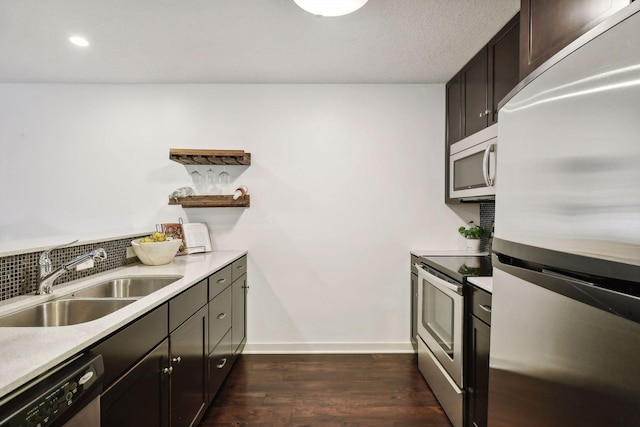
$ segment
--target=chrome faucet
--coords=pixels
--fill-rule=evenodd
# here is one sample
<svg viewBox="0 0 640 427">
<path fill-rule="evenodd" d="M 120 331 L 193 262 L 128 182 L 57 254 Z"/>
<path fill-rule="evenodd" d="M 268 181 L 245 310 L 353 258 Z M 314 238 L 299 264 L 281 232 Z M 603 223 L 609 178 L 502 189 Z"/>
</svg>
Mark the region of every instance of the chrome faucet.
<svg viewBox="0 0 640 427">
<path fill-rule="evenodd" d="M 49 256 L 53 250 L 69 246 L 77 242 L 78 240 L 65 244 L 53 247 L 46 250 L 42 253 L 39 260 L 40 272 L 38 282 L 38 288 L 36 292 L 39 295 L 52 293 L 53 282 L 60 276 L 88 259 L 92 259 L 96 261 L 101 261 L 107 259 L 107 253 L 103 248 L 99 248 L 77 257 L 53 270 L 51 260 Z"/>
</svg>

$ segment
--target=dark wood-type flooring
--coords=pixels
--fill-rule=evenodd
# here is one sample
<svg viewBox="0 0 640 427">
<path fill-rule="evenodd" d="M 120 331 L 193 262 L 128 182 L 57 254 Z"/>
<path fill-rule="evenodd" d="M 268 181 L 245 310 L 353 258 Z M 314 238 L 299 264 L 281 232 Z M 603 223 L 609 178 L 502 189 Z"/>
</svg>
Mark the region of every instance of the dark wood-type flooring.
<svg viewBox="0 0 640 427">
<path fill-rule="evenodd" d="M 415 354 L 287 355 L 241 355 L 218 395 L 202 421 L 199 427 L 238 426 L 360 426 L 364 427 L 413 426 L 451 427 L 449 421 L 417 368 L 417 359 Z"/>
</svg>

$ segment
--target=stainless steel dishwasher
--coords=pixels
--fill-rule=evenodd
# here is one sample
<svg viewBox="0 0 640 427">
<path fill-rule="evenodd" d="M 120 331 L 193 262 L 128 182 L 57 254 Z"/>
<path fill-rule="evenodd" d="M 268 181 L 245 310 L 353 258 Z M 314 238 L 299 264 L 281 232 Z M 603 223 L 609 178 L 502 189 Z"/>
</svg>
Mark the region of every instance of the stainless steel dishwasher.
<svg viewBox="0 0 640 427">
<path fill-rule="evenodd" d="M 77 357 L 63 364 L 44 375 L 39 377 L 0 400 L 0 427 L 60 427 L 100 427 L 100 394 L 102 390 L 103 363 L 101 355 L 86 354 Z"/>
</svg>

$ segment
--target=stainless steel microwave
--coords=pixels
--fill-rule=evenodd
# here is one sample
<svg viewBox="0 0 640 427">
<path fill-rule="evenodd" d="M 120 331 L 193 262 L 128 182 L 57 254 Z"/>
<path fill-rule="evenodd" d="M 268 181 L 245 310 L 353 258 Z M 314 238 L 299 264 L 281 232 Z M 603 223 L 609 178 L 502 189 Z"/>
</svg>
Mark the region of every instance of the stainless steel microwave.
<svg viewBox="0 0 640 427">
<path fill-rule="evenodd" d="M 486 200 L 495 199 L 495 191 L 497 144 L 497 123 L 450 146 L 449 165 L 449 198 L 463 201 Z"/>
</svg>

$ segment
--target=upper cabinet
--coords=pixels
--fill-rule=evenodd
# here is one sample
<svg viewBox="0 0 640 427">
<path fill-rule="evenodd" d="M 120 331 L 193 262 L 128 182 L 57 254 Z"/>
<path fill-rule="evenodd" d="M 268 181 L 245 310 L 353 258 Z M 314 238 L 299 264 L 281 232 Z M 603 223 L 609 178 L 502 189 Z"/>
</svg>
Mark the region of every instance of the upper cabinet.
<svg viewBox="0 0 640 427">
<path fill-rule="evenodd" d="M 630 0 L 565 0 L 559 1 L 537 0 L 521 0 L 520 57 L 520 79 L 524 78 L 545 61 L 561 49 L 617 11 L 630 4 Z"/>
<path fill-rule="evenodd" d="M 465 137 L 475 133 L 487 127 L 489 114 L 488 105 L 489 92 L 488 91 L 489 83 L 487 47 L 485 47 L 461 70 L 462 90 L 463 100 L 462 104 L 463 108 L 462 112 L 463 118 L 463 136 Z"/>
<path fill-rule="evenodd" d="M 460 75 L 458 72 L 446 85 L 446 139 L 448 144 L 451 144 L 461 139 L 463 134 L 462 129 L 462 85 Z"/>
<path fill-rule="evenodd" d="M 519 14 L 516 14 L 489 43 L 485 46 L 448 82 L 446 88 L 447 134 L 447 144 L 452 144 L 485 128 L 497 122 L 497 106 L 501 99 L 518 83 L 519 37 Z"/>
<path fill-rule="evenodd" d="M 520 15 L 516 14 L 488 44 L 489 84 L 488 90 L 489 96 L 489 110 L 488 125 L 495 124 L 498 120 L 498 106 L 500 102 L 519 82 L 519 47 L 520 25 Z"/>
</svg>

